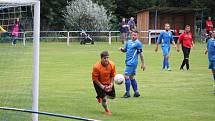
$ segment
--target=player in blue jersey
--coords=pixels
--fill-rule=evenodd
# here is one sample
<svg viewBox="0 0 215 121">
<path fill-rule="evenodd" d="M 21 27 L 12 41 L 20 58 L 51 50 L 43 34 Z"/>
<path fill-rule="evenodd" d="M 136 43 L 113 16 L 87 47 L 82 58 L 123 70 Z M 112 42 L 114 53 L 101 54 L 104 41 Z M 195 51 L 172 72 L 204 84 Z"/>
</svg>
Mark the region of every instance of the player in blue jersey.
<svg viewBox="0 0 215 121">
<path fill-rule="evenodd" d="M 156 43 L 156 48 L 155 50 L 157 53 L 158 49 L 158 45 L 161 44 L 163 55 L 164 59 L 163 60 L 163 68 L 162 68 L 163 70 L 167 69 L 168 71 L 172 71 L 171 70 L 169 66 L 169 60 L 170 50 L 171 42 L 174 46 L 175 48 L 176 46 L 176 45 L 173 38 L 172 32 L 170 30 L 170 25 L 171 24 L 167 23 L 165 25 L 165 31 L 161 32 Z"/>
<path fill-rule="evenodd" d="M 139 94 L 137 83 L 134 77 L 136 74 L 136 70 L 138 63 L 138 55 L 140 56 L 141 62 L 141 69 L 144 70 L 145 70 L 144 58 L 142 50 L 142 44 L 138 39 L 138 33 L 137 31 L 133 31 L 131 37 L 132 35 L 132 40 L 128 40 L 124 47 L 125 48 L 120 48 L 120 51 L 126 53 L 126 58 L 125 62 L 126 66 L 124 74 L 125 76 L 125 85 L 126 91 L 123 97 L 126 98 L 130 97 L 130 86 L 131 84 L 134 91 L 134 97 L 138 97 L 140 96 L 140 92 Z"/>
<path fill-rule="evenodd" d="M 214 81 L 213 86 L 213 90 L 214 88 L 213 94 L 215 94 L 215 30 L 213 30 L 211 35 L 212 37 L 212 38 L 208 40 L 207 47 L 205 53 L 206 55 L 208 52 L 209 67 L 208 68 L 212 70 L 212 72 L 214 80 L 213 83 Z"/>
</svg>

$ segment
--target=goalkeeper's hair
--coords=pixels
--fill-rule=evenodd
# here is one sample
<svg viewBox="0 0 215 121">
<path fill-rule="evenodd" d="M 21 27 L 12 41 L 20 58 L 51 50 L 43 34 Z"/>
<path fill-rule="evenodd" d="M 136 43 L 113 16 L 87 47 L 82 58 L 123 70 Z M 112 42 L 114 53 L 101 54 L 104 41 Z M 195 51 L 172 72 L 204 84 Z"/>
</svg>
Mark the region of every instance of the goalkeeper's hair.
<svg viewBox="0 0 215 121">
<path fill-rule="evenodd" d="M 109 56 L 109 55 L 108 51 L 102 51 L 100 54 L 101 59 L 102 58 L 108 56 Z"/>
</svg>

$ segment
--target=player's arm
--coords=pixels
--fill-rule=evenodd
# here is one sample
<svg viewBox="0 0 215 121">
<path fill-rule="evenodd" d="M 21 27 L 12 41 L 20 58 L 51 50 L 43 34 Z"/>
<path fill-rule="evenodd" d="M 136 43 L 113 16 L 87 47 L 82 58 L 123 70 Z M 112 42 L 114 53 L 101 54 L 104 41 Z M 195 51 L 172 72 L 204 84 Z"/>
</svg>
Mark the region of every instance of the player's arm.
<svg viewBox="0 0 215 121">
<path fill-rule="evenodd" d="M 195 44 L 193 40 L 192 39 L 191 45 L 194 49 L 195 45 Z"/>
<path fill-rule="evenodd" d="M 98 81 L 97 80 L 93 80 L 94 82 L 95 83 L 102 89 L 104 90 L 105 86 Z"/>
<path fill-rule="evenodd" d="M 180 47 L 179 46 L 181 42 L 183 39 L 183 34 L 181 34 L 178 39 L 177 44 L 177 48 L 176 48 L 178 52 L 180 51 Z"/>
<path fill-rule="evenodd" d="M 208 52 L 208 49 L 209 43 L 208 41 L 207 46 L 204 53 L 205 53 L 205 56 Z"/>
<path fill-rule="evenodd" d="M 176 48 L 178 53 L 180 50 L 180 46 L 179 48 L 180 42 L 178 38 L 177 45 L 177 47 Z"/>
<path fill-rule="evenodd" d="M 137 51 L 140 56 L 141 64 L 141 70 L 142 68 L 144 72 L 145 68 L 144 57 L 142 49 L 142 44 L 140 43 L 137 48 Z"/>
<path fill-rule="evenodd" d="M 144 72 L 145 69 L 144 56 L 143 52 L 141 52 L 140 54 L 139 52 L 141 63 L 141 70 L 142 68 Z"/>
<path fill-rule="evenodd" d="M 104 90 L 105 86 L 101 83 L 100 84 L 98 77 L 99 79 L 99 72 L 97 68 L 95 67 L 93 67 L 92 78 L 93 82 L 97 84 L 100 88 Z"/>
<path fill-rule="evenodd" d="M 125 48 L 120 47 L 119 50 L 124 53 L 127 51 L 127 42 L 124 47 Z"/>
<path fill-rule="evenodd" d="M 208 26 L 212 28 L 213 28 L 213 23 L 209 23 Z"/>
<path fill-rule="evenodd" d="M 173 35 L 171 35 L 171 41 L 175 48 L 176 48 L 176 44 L 174 40 Z"/>
<path fill-rule="evenodd" d="M 126 52 L 125 48 L 120 47 L 119 50 L 124 53 Z"/>
<path fill-rule="evenodd" d="M 111 85 L 110 83 L 111 89 L 113 87 L 114 83 L 114 78 L 116 74 L 116 68 L 114 64 L 111 71 L 111 77 L 110 75 L 111 79 L 110 77 L 111 81 Z"/>
<path fill-rule="evenodd" d="M 207 46 L 204 53 L 206 55 L 208 52 L 208 44 L 207 42 Z"/>
<path fill-rule="evenodd" d="M 155 51 L 156 53 L 158 50 L 158 45 L 159 45 L 157 41 Z"/>
<path fill-rule="evenodd" d="M 161 32 L 157 40 L 156 45 L 155 52 L 159 51 L 158 50 L 159 43 L 161 42 L 163 35 L 163 33 Z"/>
<path fill-rule="evenodd" d="M 208 49 L 206 47 L 205 52 L 205 56 L 208 52 Z"/>
</svg>

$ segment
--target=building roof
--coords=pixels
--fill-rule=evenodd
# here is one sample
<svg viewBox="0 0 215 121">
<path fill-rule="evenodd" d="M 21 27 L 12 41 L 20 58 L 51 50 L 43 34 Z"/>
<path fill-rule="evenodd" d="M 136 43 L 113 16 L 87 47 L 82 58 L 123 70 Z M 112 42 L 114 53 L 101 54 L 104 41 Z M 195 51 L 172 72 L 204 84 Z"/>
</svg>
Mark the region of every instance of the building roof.
<svg viewBox="0 0 215 121">
<path fill-rule="evenodd" d="M 196 8 L 179 7 L 152 7 L 150 8 L 144 9 L 137 12 L 138 13 L 145 12 L 143 11 L 155 12 L 157 10 L 158 13 L 161 14 L 182 14 L 195 13 L 201 11 L 202 11 L 202 9 Z"/>
</svg>

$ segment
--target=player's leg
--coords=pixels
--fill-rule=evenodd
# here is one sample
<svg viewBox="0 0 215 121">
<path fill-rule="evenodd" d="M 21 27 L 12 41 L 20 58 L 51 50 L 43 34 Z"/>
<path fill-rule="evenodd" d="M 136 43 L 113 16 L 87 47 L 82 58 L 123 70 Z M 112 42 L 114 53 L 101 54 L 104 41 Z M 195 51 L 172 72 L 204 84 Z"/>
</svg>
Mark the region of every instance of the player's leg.
<svg viewBox="0 0 215 121">
<path fill-rule="evenodd" d="M 186 54 L 185 52 L 186 59 L 185 57 L 186 61 L 186 69 L 189 70 L 190 69 L 189 60 L 190 48 L 186 48 Z"/>
<path fill-rule="evenodd" d="M 132 87 L 134 91 L 134 97 L 139 97 L 140 95 L 138 89 L 138 87 L 136 79 L 135 80 L 136 70 L 137 66 L 135 66 L 134 68 L 133 66 L 132 74 L 128 77 L 130 78 Z"/>
<path fill-rule="evenodd" d="M 102 97 L 102 105 L 105 110 L 105 114 L 111 115 L 112 113 L 108 107 L 108 99 L 106 95 L 103 99 Z"/>
<path fill-rule="evenodd" d="M 166 59 L 167 53 L 167 48 L 166 47 L 162 47 L 163 57 L 163 68 L 161 69 L 165 69 L 167 66 L 167 57 Z"/>
<path fill-rule="evenodd" d="M 183 70 L 183 68 L 185 65 L 186 63 L 186 59 L 185 61 L 186 55 L 185 57 L 186 54 L 185 49 L 182 45 L 182 49 L 184 57 L 184 58 L 181 65 L 180 70 Z"/>
<path fill-rule="evenodd" d="M 166 67 L 166 58 L 167 57 L 163 56 L 163 65 L 162 69 L 164 70 Z"/>
<path fill-rule="evenodd" d="M 170 66 L 169 61 L 170 49 L 170 47 L 167 47 L 167 49 L 166 62 L 167 70 L 170 71 L 171 71 L 170 67 L 169 64 Z"/>
<path fill-rule="evenodd" d="M 105 113 L 107 114 L 111 114 L 111 112 L 109 108 L 108 107 L 108 101 L 107 103 L 108 99 L 107 101 L 107 96 L 106 92 L 102 89 L 101 90 L 101 86 L 100 88 L 95 82 L 93 82 L 95 90 L 96 90 L 97 96 L 96 98 L 98 99 L 98 102 L 100 98 L 101 100 L 102 101 L 98 103 L 102 103 L 102 107 L 105 109 Z"/>
<path fill-rule="evenodd" d="M 165 58 L 166 62 L 165 60 L 166 64 L 165 62 L 166 68 L 169 72 L 169 55 L 166 55 Z"/>
<path fill-rule="evenodd" d="M 136 79 L 135 80 L 134 75 L 131 75 L 130 77 L 133 90 L 134 90 L 134 97 L 139 97 L 140 95 L 139 90 L 138 92 L 138 87 Z"/>
<path fill-rule="evenodd" d="M 115 88 L 113 84 L 112 90 L 109 92 L 107 92 L 108 98 L 110 99 L 114 99 L 116 97 Z"/>
<path fill-rule="evenodd" d="M 106 100 L 105 99 L 104 101 L 105 97 L 102 102 L 103 108 L 104 106 L 105 112 L 106 114 L 111 115 L 112 113 L 108 107 L 108 102 L 107 97 Z M 115 89 L 114 84 L 111 90 L 112 91 L 105 93 L 108 95 L 106 97 L 108 96 L 109 99 L 114 99 L 116 96 Z"/>
<path fill-rule="evenodd" d="M 125 85 L 126 91 L 123 97 L 126 98 L 130 97 L 130 91 L 131 81 L 129 77 L 130 76 L 125 75 Z"/>
<path fill-rule="evenodd" d="M 213 92 L 215 95 L 215 67 L 213 70 L 212 68 L 213 80 Z"/>
<path fill-rule="evenodd" d="M 14 35 L 13 42 L 13 44 L 16 48 L 17 39 L 16 35 L 15 37 Z"/>
<path fill-rule="evenodd" d="M 98 86 L 94 81 L 93 83 L 94 87 L 97 94 L 96 98 L 97 98 L 98 103 L 101 103 L 102 102 L 102 98 L 106 96 L 106 95 L 103 89 L 102 90 L 100 86 Z"/>
<path fill-rule="evenodd" d="M 130 89 L 131 81 L 129 77 L 132 73 L 132 67 L 130 66 L 126 66 L 125 71 L 125 76 L 124 74 L 125 78 L 125 85 L 126 91 L 123 97 L 126 98 L 130 97 Z"/>
<path fill-rule="evenodd" d="M 12 36 L 12 45 L 15 45 L 15 36 Z"/>
</svg>

